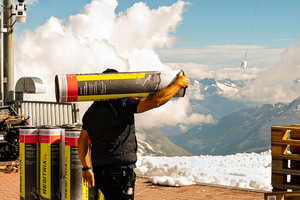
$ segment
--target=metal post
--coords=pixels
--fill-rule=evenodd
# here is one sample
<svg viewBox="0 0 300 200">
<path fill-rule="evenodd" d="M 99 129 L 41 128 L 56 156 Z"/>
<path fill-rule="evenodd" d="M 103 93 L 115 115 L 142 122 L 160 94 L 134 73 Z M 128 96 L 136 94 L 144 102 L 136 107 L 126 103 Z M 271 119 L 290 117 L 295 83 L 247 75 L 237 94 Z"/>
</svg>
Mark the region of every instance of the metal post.
<svg viewBox="0 0 300 200">
<path fill-rule="evenodd" d="M 3 80 L 4 86 L 4 101 L 10 101 L 14 100 L 14 70 L 13 39 L 13 22 L 14 24 L 13 17 L 14 1 L 12 0 L 4 0 L 4 6 L 3 11 L 4 9 L 3 15 L 4 13 L 3 20 L 3 27 L 7 29 L 7 30 L 8 31 L 3 33 L 3 56 L 4 74 Z"/>
<path fill-rule="evenodd" d="M 3 93 L 4 91 L 3 86 L 4 88 L 3 83 L 3 9 L 2 9 L 3 7 L 2 0 L 0 0 L 0 96 L 1 100 L 0 98 L 1 106 L 5 105 L 4 104 L 4 93 Z"/>
</svg>

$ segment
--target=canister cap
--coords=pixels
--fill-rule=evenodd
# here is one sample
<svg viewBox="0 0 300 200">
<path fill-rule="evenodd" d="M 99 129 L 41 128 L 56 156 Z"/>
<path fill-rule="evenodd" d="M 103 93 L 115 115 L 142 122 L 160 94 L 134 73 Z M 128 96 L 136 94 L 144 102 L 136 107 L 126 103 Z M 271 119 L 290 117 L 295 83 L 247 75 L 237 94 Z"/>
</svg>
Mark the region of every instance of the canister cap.
<svg viewBox="0 0 300 200">
<path fill-rule="evenodd" d="M 14 126 L 14 128 L 25 129 L 37 129 L 37 127 L 33 126 Z"/>
<path fill-rule="evenodd" d="M 39 127 L 39 129 L 58 129 L 59 127 L 58 126 L 49 124 L 50 125 L 44 125 Z"/>
<path fill-rule="evenodd" d="M 67 130 L 80 130 L 82 128 L 82 124 L 64 124 L 60 127 Z"/>
</svg>

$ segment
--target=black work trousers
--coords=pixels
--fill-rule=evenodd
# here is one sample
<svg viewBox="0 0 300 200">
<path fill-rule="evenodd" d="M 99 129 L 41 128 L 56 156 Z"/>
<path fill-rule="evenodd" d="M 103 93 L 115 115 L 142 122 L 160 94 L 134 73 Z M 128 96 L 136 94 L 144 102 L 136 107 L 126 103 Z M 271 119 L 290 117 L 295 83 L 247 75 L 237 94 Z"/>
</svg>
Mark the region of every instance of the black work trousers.
<svg viewBox="0 0 300 200">
<path fill-rule="evenodd" d="M 134 187 L 135 185 L 136 175 L 133 169 L 129 168 L 125 169 L 115 167 L 111 168 L 101 168 L 97 167 L 93 169 L 94 173 L 95 181 L 96 185 L 101 191 L 104 194 L 105 200 L 134 200 Z"/>
</svg>

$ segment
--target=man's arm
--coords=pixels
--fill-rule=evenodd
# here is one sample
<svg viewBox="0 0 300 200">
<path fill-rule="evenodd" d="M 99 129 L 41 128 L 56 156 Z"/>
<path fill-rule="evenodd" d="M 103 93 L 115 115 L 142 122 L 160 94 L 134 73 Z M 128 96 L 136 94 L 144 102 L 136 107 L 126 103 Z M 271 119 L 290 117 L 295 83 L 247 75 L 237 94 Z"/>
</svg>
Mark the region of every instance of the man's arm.
<svg viewBox="0 0 300 200">
<path fill-rule="evenodd" d="M 180 88 L 184 88 L 188 87 L 189 83 L 189 81 L 188 77 L 183 75 L 182 70 L 178 75 L 176 80 L 170 85 L 169 86 L 158 91 L 155 93 L 156 94 L 150 95 L 146 98 L 141 98 L 137 107 L 137 113 L 141 113 L 160 106 L 166 103 L 177 93 Z"/>
<path fill-rule="evenodd" d="M 91 167 L 90 159 L 89 154 L 89 147 L 88 143 L 89 139 L 88 133 L 86 130 L 82 129 L 78 141 L 78 154 L 83 168 Z M 94 187 L 94 175 L 92 170 L 90 169 L 86 171 L 82 171 L 82 175 L 85 185 L 89 187 Z"/>
</svg>

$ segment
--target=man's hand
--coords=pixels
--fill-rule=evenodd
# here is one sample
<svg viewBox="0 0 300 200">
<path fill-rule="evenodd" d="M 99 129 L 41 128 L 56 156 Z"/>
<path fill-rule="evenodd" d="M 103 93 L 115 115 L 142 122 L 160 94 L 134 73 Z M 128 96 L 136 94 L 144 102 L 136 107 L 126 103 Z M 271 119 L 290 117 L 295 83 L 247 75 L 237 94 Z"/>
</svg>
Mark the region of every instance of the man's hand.
<svg viewBox="0 0 300 200">
<path fill-rule="evenodd" d="M 89 151 L 89 147 L 88 142 L 89 138 L 88 133 L 86 130 L 82 129 L 78 140 L 78 153 L 82 166 L 86 168 L 86 167 L 91 166 L 90 162 Z M 86 171 L 82 171 L 82 177 L 85 185 L 90 188 L 94 186 L 95 185 L 94 180 L 94 175 L 92 170 L 90 169 Z"/>
<path fill-rule="evenodd" d="M 86 171 L 82 171 L 82 176 L 84 183 L 84 185 L 90 188 L 95 186 L 94 175 L 93 171 L 90 169 Z"/>
<path fill-rule="evenodd" d="M 160 106 L 164 104 L 170 100 L 178 91 L 181 88 L 187 88 L 189 84 L 189 80 L 187 76 L 183 75 L 183 74 L 182 70 L 178 75 L 176 80 L 171 84 L 169 86 L 158 91 L 156 93 L 145 98 L 140 99 L 137 109 L 137 113 L 141 113 Z"/>
<path fill-rule="evenodd" d="M 181 70 L 180 73 L 179 73 L 175 82 L 176 85 L 177 83 L 180 87 L 184 88 L 187 88 L 189 85 L 189 80 L 187 76 L 183 75 L 183 73 Z"/>
</svg>

